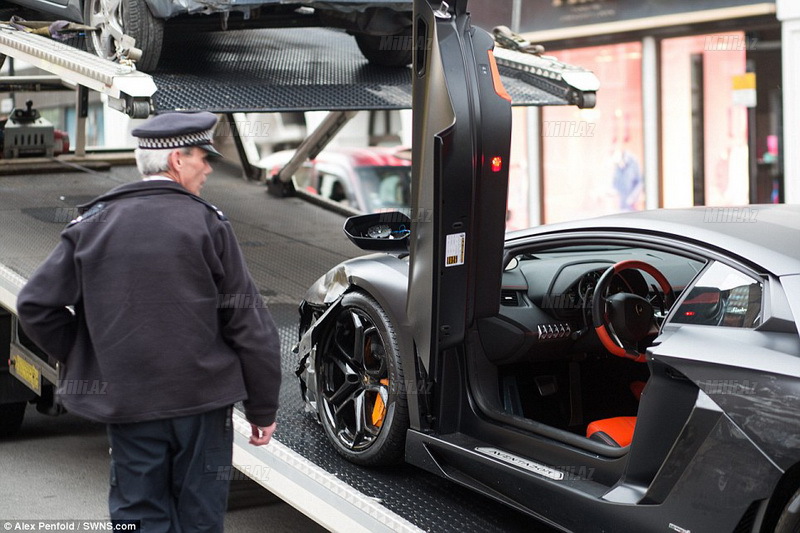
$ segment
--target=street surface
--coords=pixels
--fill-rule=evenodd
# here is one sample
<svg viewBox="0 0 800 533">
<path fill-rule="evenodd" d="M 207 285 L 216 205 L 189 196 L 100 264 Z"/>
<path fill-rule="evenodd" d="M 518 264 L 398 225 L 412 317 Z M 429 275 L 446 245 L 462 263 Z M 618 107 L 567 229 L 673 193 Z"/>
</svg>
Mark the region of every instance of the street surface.
<svg viewBox="0 0 800 533">
<path fill-rule="evenodd" d="M 0 532 L 5 531 L 4 526 L 8 520 L 103 520 L 108 519 L 107 502 L 108 480 L 108 445 L 104 426 L 69 414 L 53 417 L 39 414 L 33 406 L 28 406 L 24 423 L 18 435 L 12 439 L 0 441 L 0 463 L 2 470 L 0 477 Z M 228 514 L 225 521 L 226 531 L 237 533 L 318 533 L 326 530 L 249 480 L 237 480 L 233 482 Z"/>
</svg>

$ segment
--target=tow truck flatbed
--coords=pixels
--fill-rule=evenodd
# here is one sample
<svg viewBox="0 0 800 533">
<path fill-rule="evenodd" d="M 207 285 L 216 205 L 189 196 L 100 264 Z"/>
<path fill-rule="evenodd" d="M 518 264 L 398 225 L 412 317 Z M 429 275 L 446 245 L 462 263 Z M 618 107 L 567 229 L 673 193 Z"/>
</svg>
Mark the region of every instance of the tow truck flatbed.
<svg viewBox="0 0 800 533">
<path fill-rule="evenodd" d="M 238 170 L 223 164 L 210 176 L 202 195 L 221 209 L 230 218 L 257 283 L 280 329 L 283 360 L 283 375 L 277 431 L 272 445 L 258 449 L 247 444 L 248 425 L 238 411 L 234 415 L 237 431 L 234 448 L 234 463 L 239 469 L 324 526 L 335 531 L 485 531 L 489 532 L 544 531 L 533 519 L 408 464 L 390 469 L 370 469 L 352 465 L 336 454 L 317 422 L 304 410 L 295 373 L 297 356 L 290 351 L 297 339 L 297 306 L 307 287 L 333 263 L 362 254 L 340 232 L 344 217 L 295 198 L 278 199 L 266 194 L 263 185 L 242 180 Z M 0 177 L 0 227 L 0 296 L 5 307 L 12 307 L 17 289 L 57 243 L 60 231 L 76 213 L 75 206 L 115 186 L 140 177 L 134 167 L 114 167 L 106 172 L 77 172 L 69 168 L 59 174 Z"/>
<path fill-rule="evenodd" d="M 243 181 L 232 172 L 209 181 L 203 195 L 227 213 L 237 233 L 252 272 L 279 326 L 283 357 L 283 380 L 277 431 L 272 445 L 256 449 L 247 444 L 248 425 L 238 410 L 235 414 L 234 466 L 324 526 L 335 531 L 530 531 L 545 530 L 529 517 L 407 464 L 386 470 L 358 468 L 337 455 L 321 428 L 305 410 L 295 375 L 298 359 L 291 349 L 297 341 L 298 305 L 308 286 L 332 265 L 361 253 L 340 232 L 344 218 L 295 198 L 271 199 L 258 183 Z M 170 110 L 209 110 L 217 113 L 326 110 L 336 113 L 373 109 L 399 109 L 411 107 L 411 68 L 390 69 L 368 66 L 347 34 L 327 29 L 285 29 L 200 33 L 172 44 L 173 55 L 153 74 L 122 72 L 103 63 L 96 73 L 112 68 L 112 78 L 97 89 L 120 102 L 118 107 L 134 117 Z M 13 314 L 18 290 L 56 243 L 61 228 L 78 213 L 74 207 L 122 182 L 139 179 L 134 167 L 116 167 L 105 173 L 96 171 L 0 178 L 0 225 L 0 304 Z M 530 70 L 516 69 L 515 58 L 497 57 L 503 83 L 515 105 L 593 105 L 594 86 L 576 86 L 560 75 L 564 66 L 545 58 L 531 59 Z M 55 73 L 82 86 L 79 51 L 42 45 L 41 58 L 35 38 L 28 53 L 45 69 L 52 58 L 76 54 L 72 65 Z M 157 90 L 151 94 L 139 84 L 127 92 L 115 88 L 139 75 L 152 79 Z M 0 52 L 20 58 L 12 35 L 0 43 Z M 489 74 L 490 61 L 477 58 L 483 73 Z M 13 322 L 8 313 L 0 313 L 0 319 Z M 539 86 L 524 82 L 533 75 Z"/>
</svg>

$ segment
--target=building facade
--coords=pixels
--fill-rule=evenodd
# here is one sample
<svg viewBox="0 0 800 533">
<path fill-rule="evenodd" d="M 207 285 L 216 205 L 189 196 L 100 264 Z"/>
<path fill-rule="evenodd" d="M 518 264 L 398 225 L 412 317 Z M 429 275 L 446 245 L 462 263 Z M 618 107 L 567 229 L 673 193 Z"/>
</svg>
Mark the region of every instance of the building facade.
<svg viewBox="0 0 800 533">
<path fill-rule="evenodd" d="M 793 0 L 601 0 L 475 0 L 469 4 L 476 24 L 488 29 L 497 24 L 506 24 L 560 59 L 593 70 L 602 82 L 595 109 L 553 108 L 517 113 L 515 127 L 526 134 L 529 146 L 514 153 L 527 158 L 511 181 L 517 196 L 526 191 L 528 217 L 520 217 L 519 226 L 646 208 L 701 205 L 718 206 L 800 201 L 800 163 L 792 147 L 797 145 L 800 109 L 792 96 L 800 92 L 800 75 L 797 68 L 800 52 L 800 2 Z"/>
</svg>

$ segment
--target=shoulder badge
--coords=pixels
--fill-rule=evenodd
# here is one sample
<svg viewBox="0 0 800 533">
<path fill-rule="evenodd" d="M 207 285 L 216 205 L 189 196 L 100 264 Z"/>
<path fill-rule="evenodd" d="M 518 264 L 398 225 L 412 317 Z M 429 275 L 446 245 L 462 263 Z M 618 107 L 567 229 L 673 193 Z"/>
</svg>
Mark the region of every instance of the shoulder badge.
<svg viewBox="0 0 800 533">
<path fill-rule="evenodd" d="M 102 212 L 105 208 L 107 204 L 100 202 L 93 205 L 86 211 L 70 222 L 66 227 L 71 227 L 79 223 L 88 219 L 92 219 L 95 221 L 103 220 L 104 216 Z"/>
<path fill-rule="evenodd" d="M 222 211 L 214 205 L 202 198 L 195 195 L 190 194 L 189 197 L 201 203 L 215 213 L 219 220 L 225 221 L 228 220 Z"/>
</svg>

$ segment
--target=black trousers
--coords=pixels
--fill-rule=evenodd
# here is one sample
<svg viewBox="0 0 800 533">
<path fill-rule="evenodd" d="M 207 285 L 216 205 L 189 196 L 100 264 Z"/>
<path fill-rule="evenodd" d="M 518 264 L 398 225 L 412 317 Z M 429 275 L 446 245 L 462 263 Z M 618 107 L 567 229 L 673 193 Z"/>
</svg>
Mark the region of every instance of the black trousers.
<svg viewBox="0 0 800 533">
<path fill-rule="evenodd" d="M 141 521 L 140 531 L 158 533 L 222 532 L 229 488 L 232 457 L 232 431 L 231 408 L 223 408 L 198 415 L 127 424 L 108 424 L 108 432 L 111 449 L 111 462 L 109 504 L 111 521 Z"/>
</svg>

